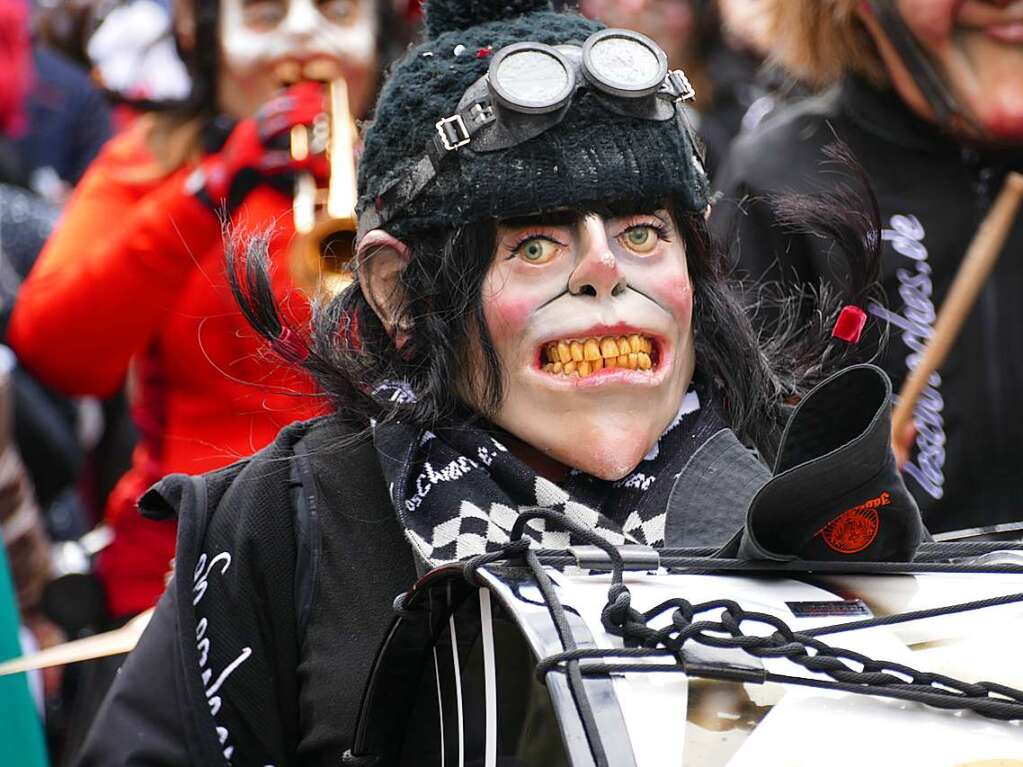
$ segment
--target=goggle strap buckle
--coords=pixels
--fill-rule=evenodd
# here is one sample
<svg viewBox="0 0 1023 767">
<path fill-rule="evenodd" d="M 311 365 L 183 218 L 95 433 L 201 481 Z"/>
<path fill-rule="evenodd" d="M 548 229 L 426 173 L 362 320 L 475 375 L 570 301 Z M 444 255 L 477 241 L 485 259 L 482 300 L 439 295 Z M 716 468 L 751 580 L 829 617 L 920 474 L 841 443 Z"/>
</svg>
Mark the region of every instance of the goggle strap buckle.
<svg viewBox="0 0 1023 767">
<path fill-rule="evenodd" d="M 470 143 L 473 135 L 482 128 L 496 121 L 497 117 L 492 103 L 487 100 L 482 100 L 474 103 L 454 115 L 441 119 L 436 125 L 438 136 L 440 140 L 438 148 L 444 150 L 441 154 L 454 151 Z"/>
<path fill-rule="evenodd" d="M 443 147 L 447 151 L 454 151 L 471 142 L 471 136 L 461 113 L 438 120 L 436 124 L 436 129 Z"/>
<path fill-rule="evenodd" d="M 695 91 L 683 70 L 678 69 L 669 71 L 666 79 L 668 88 L 675 100 L 680 101 L 687 101 L 695 99 Z"/>
<path fill-rule="evenodd" d="M 488 101 L 481 101 L 475 103 L 467 110 L 471 124 L 470 131 L 474 133 L 481 128 L 495 121 L 496 117 L 493 105 Z"/>
</svg>

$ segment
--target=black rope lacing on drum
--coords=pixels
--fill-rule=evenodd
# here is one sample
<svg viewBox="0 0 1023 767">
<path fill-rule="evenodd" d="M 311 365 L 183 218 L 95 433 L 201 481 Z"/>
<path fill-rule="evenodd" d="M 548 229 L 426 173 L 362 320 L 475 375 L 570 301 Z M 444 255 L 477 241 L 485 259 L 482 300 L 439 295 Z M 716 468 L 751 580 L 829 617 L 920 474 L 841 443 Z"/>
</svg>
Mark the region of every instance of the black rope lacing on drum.
<svg viewBox="0 0 1023 767">
<path fill-rule="evenodd" d="M 608 765 L 582 678 L 613 673 L 681 671 L 692 677 L 752 683 L 773 682 L 898 699 L 950 710 L 970 710 L 990 719 L 1023 721 L 1023 691 L 993 682 L 968 683 L 945 675 L 921 671 L 900 663 L 880 660 L 820 641 L 817 636 L 918 620 L 1023 601 L 1023 594 L 1013 594 L 795 632 L 778 616 L 746 610 L 734 600 L 722 599 L 695 604 L 683 598 L 669 599 L 642 613 L 631 606 L 631 593 L 623 581 L 624 562 L 617 548 L 590 530 L 549 509 L 534 509 L 521 513 L 504 548 L 466 561 L 465 578 L 475 585 L 479 567 L 500 561 L 522 559 L 532 573 L 544 598 L 564 651 L 540 660 L 535 671 L 542 681 L 551 671 L 564 672 L 597 767 Z M 565 552 L 531 549 L 522 536 L 527 522 L 538 517 L 563 526 L 579 539 L 604 550 L 611 562 L 611 581 L 600 621 L 607 632 L 622 639 L 625 647 L 614 649 L 577 647 L 562 606 L 544 566 L 575 564 L 575 558 Z M 973 556 L 997 550 L 1021 550 L 1021 544 L 971 543 L 967 544 L 924 544 L 913 563 L 821 562 L 770 563 L 707 559 L 704 550 L 659 549 L 661 566 L 698 571 L 745 570 L 804 572 L 906 573 L 911 572 L 1023 572 L 1023 567 L 1013 564 L 975 565 L 965 562 L 941 562 L 937 559 Z M 756 659 L 783 658 L 826 678 L 794 676 L 742 665 L 691 660 L 684 651 L 690 642 L 716 648 L 737 649 Z M 670 624 L 656 630 L 648 624 L 667 614 Z M 769 633 L 746 633 L 744 626 L 767 626 Z M 662 663 L 647 661 L 661 657 Z"/>
</svg>

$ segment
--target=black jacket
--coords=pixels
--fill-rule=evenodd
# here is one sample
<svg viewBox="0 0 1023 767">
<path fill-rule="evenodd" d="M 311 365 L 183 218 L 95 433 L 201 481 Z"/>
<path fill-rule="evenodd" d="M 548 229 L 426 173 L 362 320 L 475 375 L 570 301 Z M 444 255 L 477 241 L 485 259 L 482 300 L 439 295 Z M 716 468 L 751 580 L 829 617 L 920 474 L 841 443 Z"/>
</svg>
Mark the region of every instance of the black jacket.
<svg viewBox="0 0 1023 767">
<path fill-rule="evenodd" d="M 251 458 L 202 477 L 169 476 L 143 497 L 140 505 L 147 516 L 179 518 L 175 575 L 140 643 L 126 661 L 96 719 L 78 762 L 81 767 L 259 765 L 338 765 L 351 739 L 372 662 L 391 622 L 393 598 L 415 582 L 416 566 L 388 497 L 374 446 L 332 418 L 286 427 L 273 444 Z M 666 537 L 668 546 L 722 544 L 743 522 L 749 499 L 771 475 L 727 428 L 719 430 L 699 448 L 675 481 L 668 503 Z"/>
<path fill-rule="evenodd" d="M 779 192 L 812 193 L 847 179 L 836 167 L 822 173 L 822 148 L 840 138 L 866 170 L 879 201 L 884 231 L 883 285 L 888 307 L 872 307 L 872 313 L 891 322 L 891 340 L 881 363 L 898 389 L 926 340 L 964 252 L 998 192 L 1008 170 L 1023 168 L 1023 152 L 985 152 L 955 143 L 908 111 L 897 97 L 852 79 L 820 95 L 781 110 L 736 141 L 715 182 L 723 196 L 711 221 L 719 236 L 736 239 L 740 265 L 753 277 L 792 278 L 805 282 L 842 279 L 842 260 L 829 252 L 829 240 L 778 230 L 769 204 L 754 197 Z M 918 438 L 905 472 L 929 530 L 938 532 L 1023 522 L 1022 481 L 1018 466 L 1023 458 L 1023 397 L 1023 302 L 1023 218 L 1019 216 L 996 266 L 945 365 L 927 388 L 917 408 Z"/>
</svg>

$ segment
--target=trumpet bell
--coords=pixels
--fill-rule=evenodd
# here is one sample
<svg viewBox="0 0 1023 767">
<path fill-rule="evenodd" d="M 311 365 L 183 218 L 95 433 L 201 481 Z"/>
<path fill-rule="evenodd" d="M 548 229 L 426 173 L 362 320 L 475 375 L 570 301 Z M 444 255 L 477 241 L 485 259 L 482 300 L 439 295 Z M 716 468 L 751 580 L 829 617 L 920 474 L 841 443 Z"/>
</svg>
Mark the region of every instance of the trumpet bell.
<svg viewBox="0 0 1023 767">
<path fill-rule="evenodd" d="M 292 264 L 292 273 L 295 283 L 307 291 L 321 296 L 330 297 L 337 295 L 352 283 L 354 278 L 351 267 L 353 261 L 356 228 L 354 218 L 336 219 L 324 217 L 317 221 L 309 232 L 296 238 Z"/>
<path fill-rule="evenodd" d="M 293 212 L 296 235 L 293 247 L 292 270 L 294 283 L 311 295 L 334 296 L 354 280 L 350 267 L 354 252 L 354 241 L 357 224 L 355 209 L 357 199 L 354 150 L 357 132 L 350 111 L 347 84 L 343 78 L 337 77 L 328 83 L 329 112 L 319 116 L 311 127 L 298 126 L 291 132 L 291 154 L 294 159 L 304 159 L 311 152 L 326 151 L 329 167 L 329 181 L 326 188 L 320 188 L 312 174 L 302 173 L 296 181 L 293 204 Z"/>
</svg>

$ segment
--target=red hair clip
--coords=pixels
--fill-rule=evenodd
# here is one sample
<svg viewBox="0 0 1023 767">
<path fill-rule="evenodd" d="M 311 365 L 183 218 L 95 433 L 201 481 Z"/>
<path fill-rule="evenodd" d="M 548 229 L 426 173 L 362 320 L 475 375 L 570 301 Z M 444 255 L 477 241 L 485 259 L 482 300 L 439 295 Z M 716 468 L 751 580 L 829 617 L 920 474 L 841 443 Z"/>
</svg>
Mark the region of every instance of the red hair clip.
<svg viewBox="0 0 1023 767">
<path fill-rule="evenodd" d="M 866 313 L 858 307 L 846 304 L 842 309 L 836 321 L 832 331 L 832 337 L 840 339 L 851 344 L 859 343 L 867 318 Z"/>
</svg>

